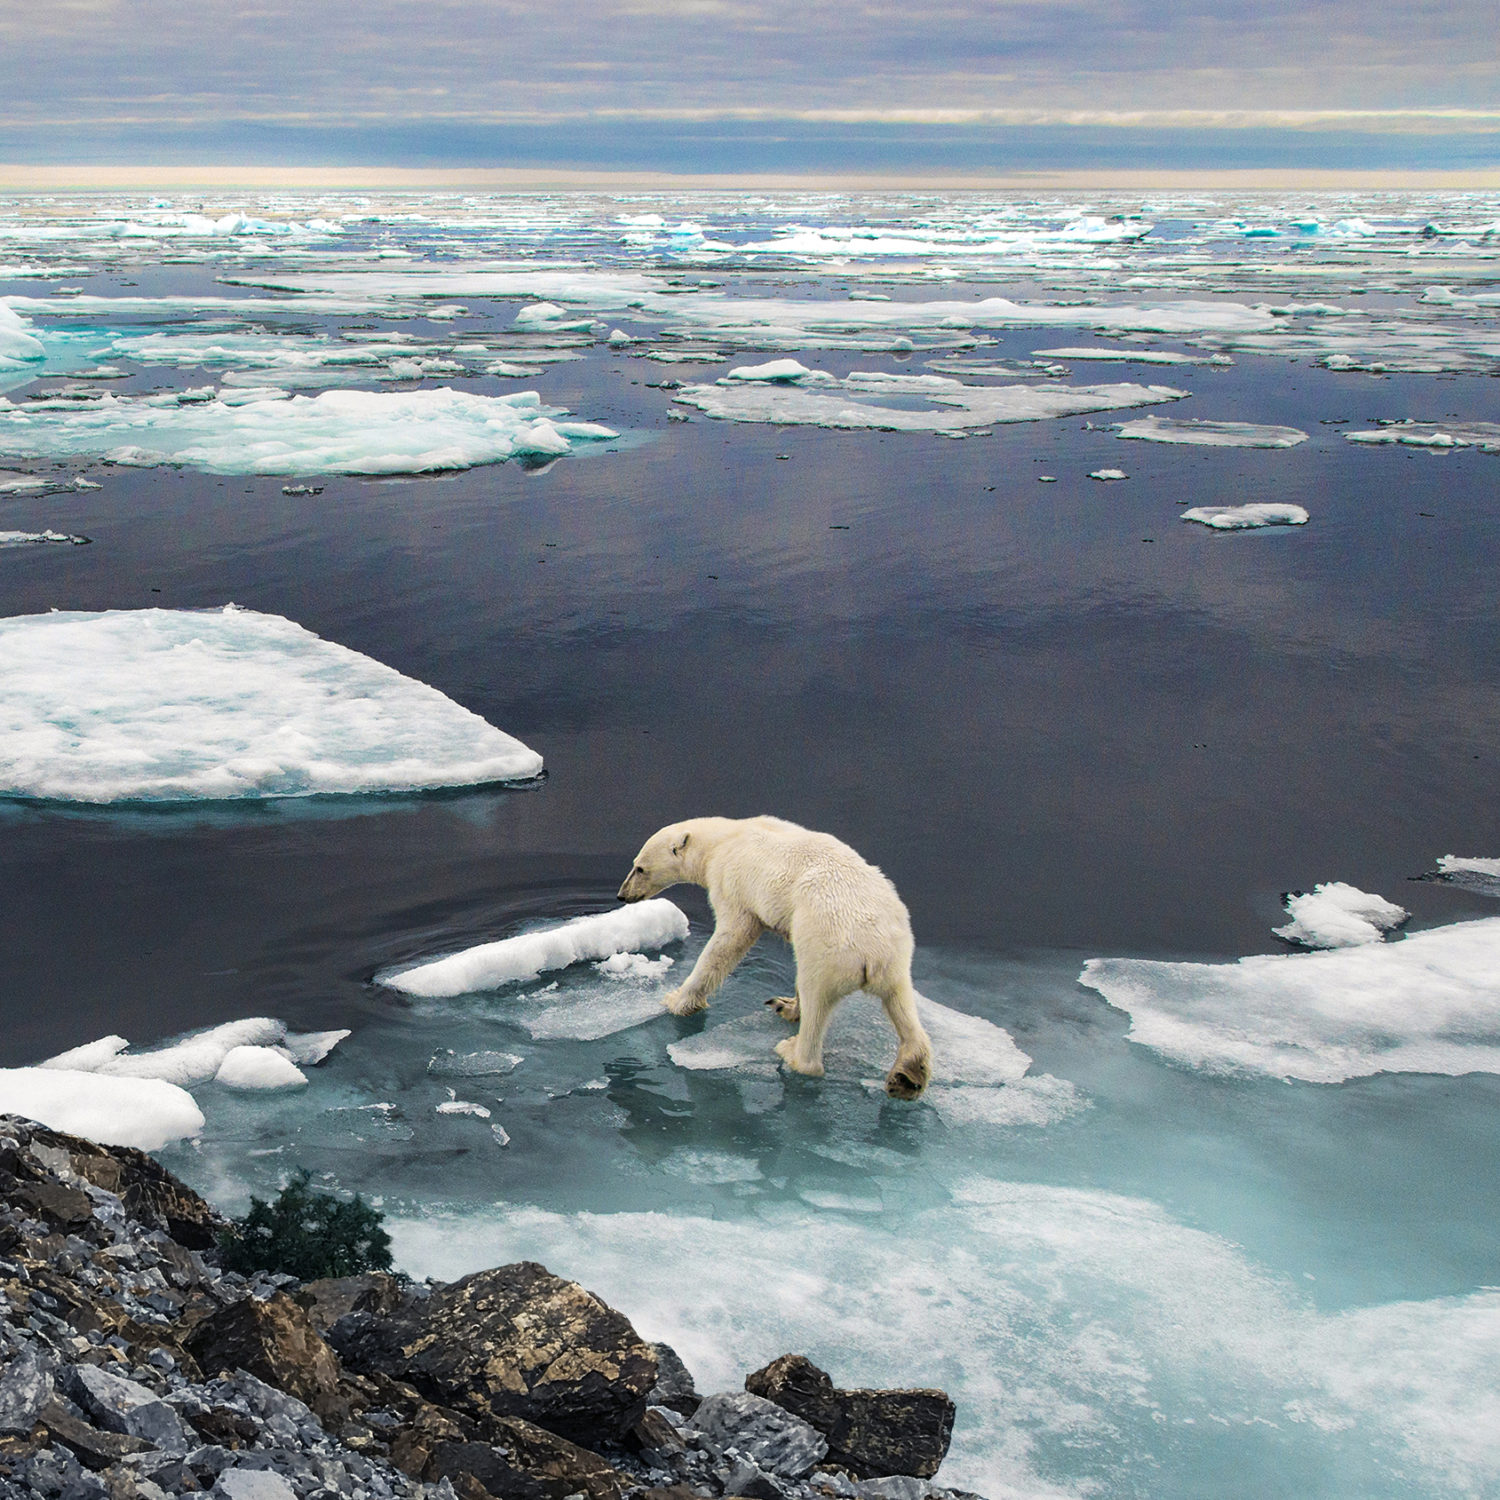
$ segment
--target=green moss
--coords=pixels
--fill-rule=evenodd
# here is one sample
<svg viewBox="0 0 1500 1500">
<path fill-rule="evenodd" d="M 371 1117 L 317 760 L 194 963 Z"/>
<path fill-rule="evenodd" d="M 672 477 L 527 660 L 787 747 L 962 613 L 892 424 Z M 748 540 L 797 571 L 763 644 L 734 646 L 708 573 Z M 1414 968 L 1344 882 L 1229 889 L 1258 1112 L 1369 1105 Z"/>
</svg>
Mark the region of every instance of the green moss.
<svg viewBox="0 0 1500 1500">
<path fill-rule="evenodd" d="M 390 1239 L 382 1227 L 382 1214 L 357 1195 L 350 1202 L 310 1187 L 308 1171 L 297 1173 L 271 1204 L 252 1196 L 250 1209 L 220 1241 L 223 1268 L 248 1275 L 258 1271 L 286 1273 L 303 1281 L 391 1269 Z"/>
</svg>

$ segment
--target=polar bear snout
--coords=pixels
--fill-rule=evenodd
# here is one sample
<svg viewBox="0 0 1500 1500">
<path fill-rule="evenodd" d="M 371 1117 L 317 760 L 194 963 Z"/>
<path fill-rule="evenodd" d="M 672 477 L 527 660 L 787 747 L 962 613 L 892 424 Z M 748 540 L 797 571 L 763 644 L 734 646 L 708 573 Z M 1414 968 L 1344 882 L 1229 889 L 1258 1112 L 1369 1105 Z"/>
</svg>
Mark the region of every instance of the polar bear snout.
<svg viewBox="0 0 1500 1500">
<path fill-rule="evenodd" d="M 626 902 L 638 902 L 656 893 L 651 883 L 644 869 L 638 864 L 623 882 L 617 894 L 617 899 Z"/>
</svg>

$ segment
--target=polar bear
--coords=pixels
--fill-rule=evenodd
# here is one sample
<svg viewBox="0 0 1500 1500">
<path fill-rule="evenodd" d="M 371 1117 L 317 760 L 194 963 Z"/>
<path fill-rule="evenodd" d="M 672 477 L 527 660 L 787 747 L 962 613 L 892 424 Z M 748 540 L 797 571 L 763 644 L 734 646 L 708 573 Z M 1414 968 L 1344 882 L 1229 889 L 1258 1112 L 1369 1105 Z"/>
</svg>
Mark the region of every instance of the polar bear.
<svg viewBox="0 0 1500 1500">
<path fill-rule="evenodd" d="M 910 972 L 914 944 L 908 911 L 888 877 L 840 840 L 773 816 L 742 818 L 705 817 L 678 822 L 661 829 L 645 842 L 618 894 L 622 901 L 640 901 L 682 881 L 707 887 L 717 926 L 685 983 L 663 998 L 669 1010 L 683 1016 L 705 1008 L 710 997 L 764 931 L 774 931 L 791 943 L 796 961 L 796 995 L 766 1002 L 786 1020 L 801 1023 L 798 1032 L 775 1047 L 789 1068 L 811 1076 L 821 1076 L 823 1039 L 835 1005 L 860 988 L 879 996 L 900 1040 L 896 1061 L 886 1080 L 887 1093 L 899 1098 L 917 1098 L 930 1080 L 931 1043 L 919 1020 Z"/>
</svg>

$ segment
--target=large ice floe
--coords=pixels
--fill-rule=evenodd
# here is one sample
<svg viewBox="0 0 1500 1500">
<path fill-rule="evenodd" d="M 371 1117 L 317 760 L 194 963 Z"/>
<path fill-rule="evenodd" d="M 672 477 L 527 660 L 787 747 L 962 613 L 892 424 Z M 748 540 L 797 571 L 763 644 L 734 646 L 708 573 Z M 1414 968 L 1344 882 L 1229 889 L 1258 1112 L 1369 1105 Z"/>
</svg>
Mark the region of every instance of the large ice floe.
<svg viewBox="0 0 1500 1500">
<path fill-rule="evenodd" d="M 619 956 L 655 950 L 688 937 L 688 919 L 673 902 L 658 898 L 465 949 L 455 954 L 389 970 L 376 977 L 380 984 L 422 997 L 448 997 L 497 988 L 589 960 L 608 961 Z M 628 975 L 631 971 L 618 965 L 614 972 Z"/>
<path fill-rule="evenodd" d="M 1437 860 L 1437 873 L 1429 878 L 1460 886 L 1484 895 L 1500 898 L 1500 858 L 1443 855 Z"/>
<path fill-rule="evenodd" d="M 1309 954 L 1249 956 L 1232 963 L 1196 963 L 1130 959 L 1090 959 L 1079 979 L 1132 1018 L 1130 1038 L 1184 1065 L 1220 1073 L 1246 1072 L 1324 1084 L 1388 1072 L 1450 1074 L 1500 1071 L 1500 917 L 1430 928 L 1394 942 L 1373 942 Z"/>
<path fill-rule="evenodd" d="M 0 795 L 94 803 L 273 797 L 402 791 L 528 779 L 541 772 L 541 756 L 437 691 L 353 650 L 322 639 L 292 621 L 231 606 L 209 611 L 155 610 L 53 613 L 0 619 Z"/>
<path fill-rule="evenodd" d="M 196 1135 L 204 1126 L 204 1116 L 190 1094 L 177 1085 L 159 1079 L 104 1076 L 86 1070 L 34 1067 L 0 1069 L 0 1113 L 14 1113 L 63 1131 L 108 1144 L 156 1150 L 175 1140 Z"/>
<path fill-rule="evenodd" d="M 1246 448 L 1284 449 L 1294 447 L 1306 441 L 1309 434 L 1294 427 L 1196 419 L 1178 420 L 1148 416 L 1118 425 L 1119 438 L 1183 445 Z"/>
<path fill-rule="evenodd" d="M 949 432 L 1176 400 L 1189 393 L 1169 387 L 1127 383 L 1093 386 L 1066 386 L 1043 384 L 976 386 L 941 375 L 855 371 L 843 379 L 787 359 L 752 367 L 738 367 L 716 383 L 683 385 L 673 398 L 717 418 L 743 422 L 807 425 L 836 429 Z"/>
<path fill-rule="evenodd" d="M 1477 421 L 1444 423 L 1404 421 L 1371 429 L 1345 432 L 1345 437 L 1352 442 L 1365 445 L 1397 445 L 1437 451 L 1474 447 L 1488 453 L 1500 453 L 1500 422 Z"/>
<path fill-rule="evenodd" d="M 1251 502 L 1238 505 L 1213 505 L 1192 507 L 1180 512 L 1180 520 L 1200 524 L 1217 531 L 1233 531 L 1304 525 L 1309 521 L 1309 513 L 1304 507 L 1291 503 Z"/>
<path fill-rule="evenodd" d="M 562 413 L 543 406 L 536 392 L 521 392 L 495 397 L 443 388 L 398 392 L 326 391 L 312 398 L 262 390 L 192 392 L 143 397 L 105 395 L 87 404 L 43 400 L 18 406 L 0 399 L 0 457 L 35 459 L 82 454 L 133 466 L 180 464 L 219 474 L 401 474 L 463 469 L 517 457 L 548 459 L 572 453 L 576 446 L 617 438 L 615 431 L 597 424 L 561 420 Z"/>
</svg>

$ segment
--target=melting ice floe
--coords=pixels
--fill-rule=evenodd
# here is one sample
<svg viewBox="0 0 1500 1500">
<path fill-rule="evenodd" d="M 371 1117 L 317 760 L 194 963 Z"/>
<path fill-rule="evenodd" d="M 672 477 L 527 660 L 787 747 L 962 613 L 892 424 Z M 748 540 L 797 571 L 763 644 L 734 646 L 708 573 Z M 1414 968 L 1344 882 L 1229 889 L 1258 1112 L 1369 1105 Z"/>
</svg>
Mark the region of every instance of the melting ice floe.
<svg viewBox="0 0 1500 1500">
<path fill-rule="evenodd" d="M 1351 442 L 1370 445 L 1400 445 L 1440 451 L 1458 448 L 1476 447 L 1485 452 L 1500 453 L 1500 422 L 1437 423 L 1405 421 L 1387 425 L 1376 429 L 1346 432 L 1345 437 Z"/>
<path fill-rule="evenodd" d="M 715 417 L 737 421 L 820 426 L 825 428 L 945 432 L 1176 400 L 1189 394 L 1169 387 L 1128 384 L 1071 387 L 1048 385 L 974 386 L 940 375 L 855 372 L 842 380 L 820 371 L 791 371 L 795 361 L 778 361 L 758 369 L 777 371 L 771 375 L 743 369 L 715 384 L 684 385 L 673 398 Z"/>
<path fill-rule="evenodd" d="M 1384 1072 L 1421 1072 L 1456 1075 L 1472 1072 L 1500 1072 L 1500 918 L 1488 918 L 1416 932 L 1399 941 L 1295 955 L 1256 955 L 1230 963 L 1189 963 L 1131 959 L 1091 959 L 1079 979 L 1132 1018 L 1130 1038 L 1188 1066 L 1219 1073 L 1246 1072 L 1328 1084 Z"/>
<path fill-rule="evenodd" d="M 46 360 L 46 351 L 40 339 L 36 337 L 29 324 L 9 307 L 0 301 L 0 374 L 26 368 L 30 364 Z"/>
<path fill-rule="evenodd" d="M 75 545 L 87 545 L 90 539 L 83 536 L 59 532 L 52 530 L 34 533 L 0 530 L 0 549 L 18 547 L 36 544 L 65 543 Z"/>
<path fill-rule="evenodd" d="M 543 407 L 534 391 L 493 397 L 442 388 L 401 392 L 328 391 L 311 398 L 252 390 L 215 396 L 117 397 L 108 395 L 87 404 L 43 402 L 17 406 L 0 399 L 0 456 L 36 458 L 84 454 L 135 466 L 181 464 L 220 474 L 397 474 L 462 469 L 519 456 L 553 458 L 573 452 L 576 444 L 609 440 L 619 435 L 598 424 L 554 420 L 560 413 Z"/>
<path fill-rule="evenodd" d="M 1500 859 L 1446 855 L 1437 860 L 1438 874 L 1434 878 L 1463 887 L 1488 896 L 1500 897 Z"/>
<path fill-rule="evenodd" d="M 1357 946 L 1381 941 L 1387 933 L 1408 920 L 1410 914 L 1399 905 L 1343 882 L 1329 882 L 1316 885 L 1311 893 L 1290 893 L 1284 902 L 1292 922 L 1273 929 L 1277 935 L 1310 948 L 1327 949 Z"/>
<path fill-rule="evenodd" d="M 88 1071 L 40 1068 L 0 1069 L 0 1113 L 16 1113 L 56 1129 L 104 1143 L 154 1151 L 174 1140 L 196 1135 L 204 1126 L 204 1117 L 190 1094 L 174 1084 L 154 1079 L 103 1077 Z"/>
<path fill-rule="evenodd" d="M 493 989 L 587 960 L 607 960 L 618 954 L 638 953 L 684 939 L 690 930 L 687 918 L 672 902 L 658 898 L 463 950 L 449 956 L 383 972 L 376 982 L 411 994 L 434 999 Z"/>
<path fill-rule="evenodd" d="M 1181 512 L 1180 520 L 1198 523 L 1216 530 L 1231 531 L 1306 524 L 1310 515 L 1304 507 L 1288 503 L 1261 502 L 1238 505 L 1215 505 L 1189 508 Z"/>
<path fill-rule="evenodd" d="M 321 639 L 292 621 L 229 606 L 217 611 L 142 610 L 34 615 L 0 619 L 0 794 L 94 803 L 404 791 L 531 778 L 543 767 L 538 754 L 437 691 L 350 649 Z"/>
<path fill-rule="evenodd" d="M 1175 444 L 1224 447 L 1282 449 L 1294 447 L 1307 440 L 1308 434 L 1292 427 L 1222 421 L 1165 419 L 1150 415 L 1119 425 L 1118 433 L 1121 438 Z"/>
</svg>

